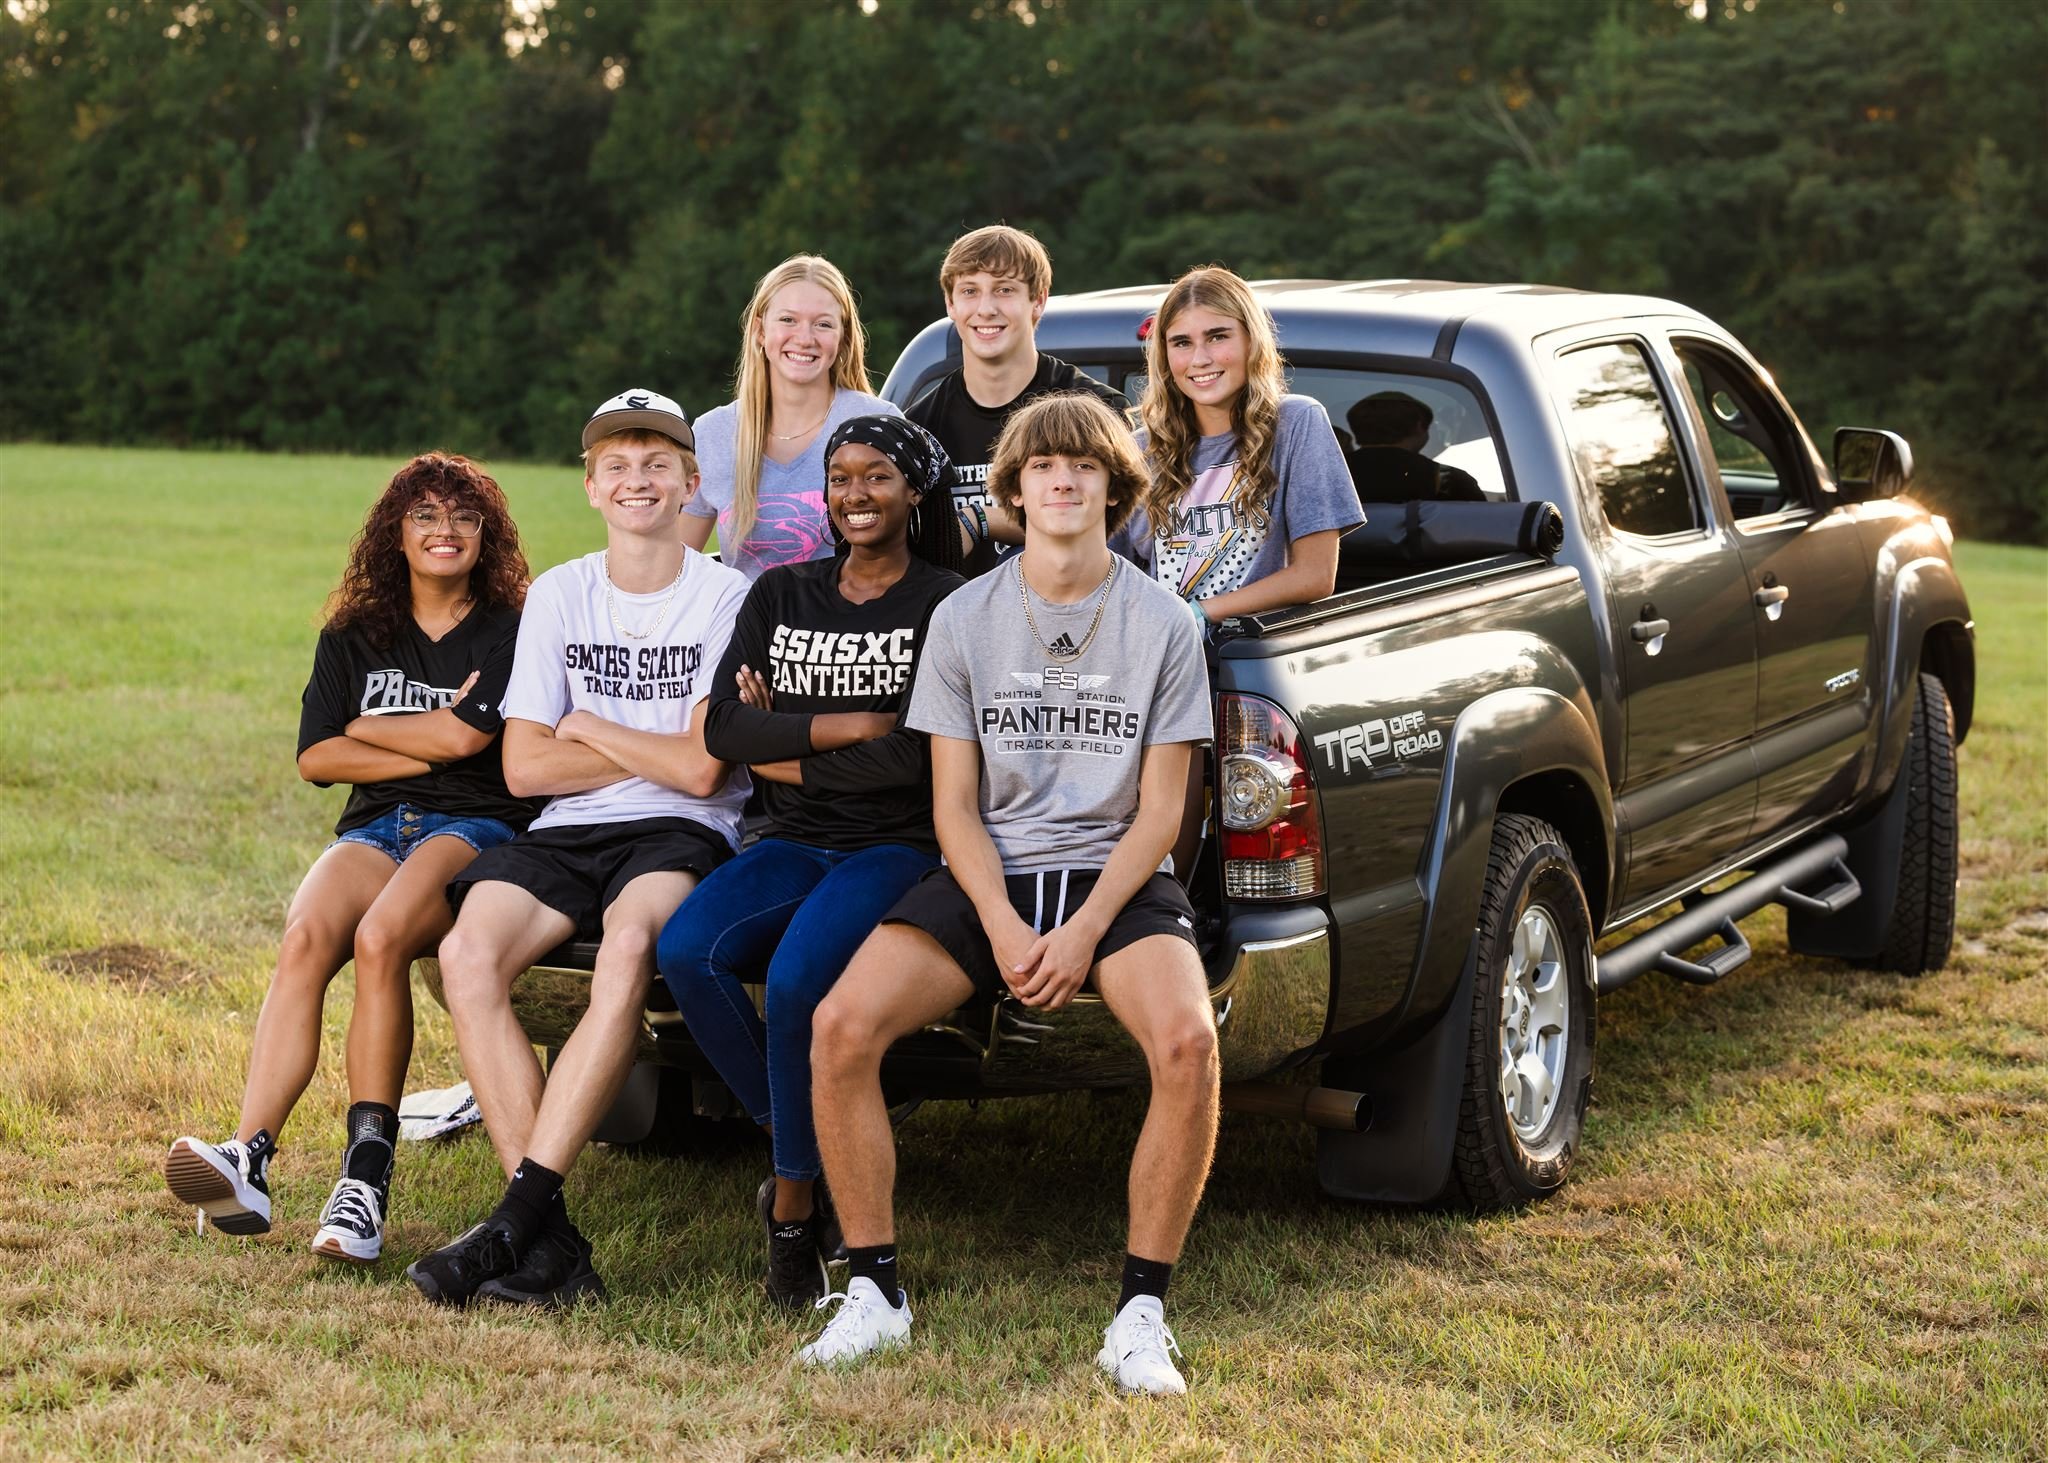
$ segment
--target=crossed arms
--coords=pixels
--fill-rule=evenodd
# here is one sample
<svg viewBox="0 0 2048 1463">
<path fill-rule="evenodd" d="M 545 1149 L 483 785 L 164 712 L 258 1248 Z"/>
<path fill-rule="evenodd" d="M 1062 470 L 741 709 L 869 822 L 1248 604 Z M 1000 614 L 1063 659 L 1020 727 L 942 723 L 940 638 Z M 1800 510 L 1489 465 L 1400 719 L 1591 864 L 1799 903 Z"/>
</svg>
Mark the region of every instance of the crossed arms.
<svg viewBox="0 0 2048 1463">
<path fill-rule="evenodd" d="M 341 735 L 325 738 L 301 751 L 296 764 L 303 780 L 320 784 L 385 782 L 431 773 L 435 765 L 458 761 L 486 750 L 494 736 L 461 720 L 451 708 L 437 710 L 377 716 L 359 715 L 350 721 Z M 456 693 L 454 700 L 459 703 L 479 677 L 473 671 Z"/>
</svg>

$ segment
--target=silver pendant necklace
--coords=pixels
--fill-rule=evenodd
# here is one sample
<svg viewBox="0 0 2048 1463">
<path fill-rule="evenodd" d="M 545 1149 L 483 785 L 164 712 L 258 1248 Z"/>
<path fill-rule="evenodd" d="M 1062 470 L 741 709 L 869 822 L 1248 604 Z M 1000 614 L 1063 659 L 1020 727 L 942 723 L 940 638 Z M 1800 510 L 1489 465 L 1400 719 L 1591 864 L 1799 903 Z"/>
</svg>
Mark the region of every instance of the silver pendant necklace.
<svg viewBox="0 0 2048 1463">
<path fill-rule="evenodd" d="M 1034 640 L 1045 655 L 1057 661 L 1071 661 L 1079 658 L 1087 649 L 1098 631 L 1110 589 L 1119 568 L 1118 558 L 1112 553 L 1110 567 L 1098 592 L 1094 613 L 1086 632 L 1078 644 L 1062 650 L 1047 645 L 1037 628 L 1031 605 L 1031 595 L 1022 573 L 1022 555 L 1015 560 L 1015 576 L 1027 623 Z"/>
<path fill-rule="evenodd" d="M 614 630 L 624 638 L 643 641 L 653 635 L 661 624 L 670 604 L 680 589 L 688 568 L 689 553 L 686 549 L 676 577 L 663 597 L 646 629 L 641 631 L 636 631 L 628 627 L 621 618 L 615 596 L 615 587 L 609 572 L 608 550 L 602 557 L 608 611 Z"/>
</svg>

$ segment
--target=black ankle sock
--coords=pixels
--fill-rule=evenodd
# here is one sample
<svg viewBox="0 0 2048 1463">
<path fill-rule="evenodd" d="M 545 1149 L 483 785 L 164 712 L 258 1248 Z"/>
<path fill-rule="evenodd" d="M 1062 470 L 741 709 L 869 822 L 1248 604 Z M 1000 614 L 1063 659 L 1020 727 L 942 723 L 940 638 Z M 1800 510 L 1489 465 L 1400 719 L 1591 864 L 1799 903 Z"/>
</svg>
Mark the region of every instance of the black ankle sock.
<svg viewBox="0 0 2048 1463">
<path fill-rule="evenodd" d="M 562 1193 L 558 1190 L 545 1207 L 541 1223 L 541 1230 L 580 1246 L 587 1246 L 587 1242 L 569 1216 Z"/>
<path fill-rule="evenodd" d="M 900 1289 L 898 1284 L 896 1246 L 891 1244 L 868 1247 L 848 1247 L 850 1279 L 865 1277 L 875 1284 L 887 1302 L 893 1306 L 900 1304 Z"/>
<path fill-rule="evenodd" d="M 381 1103 L 360 1102 L 350 1105 L 347 1121 L 349 1140 L 342 1164 L 343 1176 L 368 1182 L 377 1189 L 381 1197 L 387 1197 L 394 1160 L 398 1121 L 395 1110 Z"/>
<path fill-rule="evenodd" d="M 1144 1259 L 1127 1252 L 1124 1259 L 1121 1293 L 1115 1310 L 1120 1313 L 1130 1300 L 1139 1295 L 1153 1296 L 1163 1302 L 1173 1268 L 1173 1263 Z"/>
<path fill-rule="evenodd" d="M 509 1182 L 504 1197 L 489 1218 L 505 1225 L 512 1233 L 516 1247 L 522 1250 L 547 1223 L 548 1211 L 559 1203 L 564 1177 L 528 1157 L 522 1159 Z"/>
</svg>

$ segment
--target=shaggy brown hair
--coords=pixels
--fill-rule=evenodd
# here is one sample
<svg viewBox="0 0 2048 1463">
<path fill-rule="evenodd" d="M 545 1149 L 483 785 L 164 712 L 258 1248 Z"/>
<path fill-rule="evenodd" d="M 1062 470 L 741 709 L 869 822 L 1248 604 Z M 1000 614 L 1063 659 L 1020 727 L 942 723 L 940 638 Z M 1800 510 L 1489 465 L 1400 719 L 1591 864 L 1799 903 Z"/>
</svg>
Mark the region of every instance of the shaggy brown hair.
<svg viewBox="0 0 2048 1463">
<path fill-rule="evenodd" d="M 953 283 L 962 276 L 985 271 L 996 278 L 1015 278 L 1023 281 L 1032 299 L 1042 301 L 1049 295 L 1052 279 L 1052 263 L 1042 244 L 1030 234 L 1005 225 L 990 225 L 961 236 L 951 245 L 940 267 L 941 294 L 949 300 Z"/>
<path fill-rule="evenodd" d="M 478 608 L 522 607 L 530 574 L 503 492 L 493 479 L 466 458 L 437 452 L 422 454 L 401 468 L 371 508 L 353 545 L 346 571 L 324 610 L 326 630 L 359 630 L 371 644 L 381 647 L 393 643 L 412 612 L 410 573 L 402 542 L 405 516 L 431 493 L 449 510 L 468 508 L 483 516 L 477 561 L 469 576 L 469 592 Z"/>
<path fill-rule="evenodd" d="M 1088 457 L 1101 463 L 1109 475 L 1105 530 L 1112 536 L 1139 505 L 1149 486 L 1149 477 L 1128 425 L 1108 406 L 1091 392 L 1066 392 L 1039 397 L 1010 417 L 994 448 L 986 486 L 992 501 L 1020 522 L 1025 522 L 1019 476 L 1028 459 L 1040 456 Z"/>
</svg>

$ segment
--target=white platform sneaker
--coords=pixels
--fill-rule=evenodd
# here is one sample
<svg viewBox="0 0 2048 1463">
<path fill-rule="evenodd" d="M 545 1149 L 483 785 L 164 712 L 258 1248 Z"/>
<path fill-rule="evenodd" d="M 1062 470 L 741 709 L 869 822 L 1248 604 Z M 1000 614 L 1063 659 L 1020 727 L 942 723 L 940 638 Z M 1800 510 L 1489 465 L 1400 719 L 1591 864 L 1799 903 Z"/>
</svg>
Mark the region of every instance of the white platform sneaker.
<svg viewBox="0 0 2048 1463">
<path fill-rule="evenodd" d="M 1140 1294 L 1127 1303 L 1104 1332 L 1104 1345 L 1098 1355 L 1097 1364 L 1127 1392 L 1155 1395 L 1185 1395 L 1187 1385 L 1170 1358 L 1179 1354 L 1178 1345 L 1163 1319 L 1163 1303 L 1156 1297 Z"/>
</svg>

